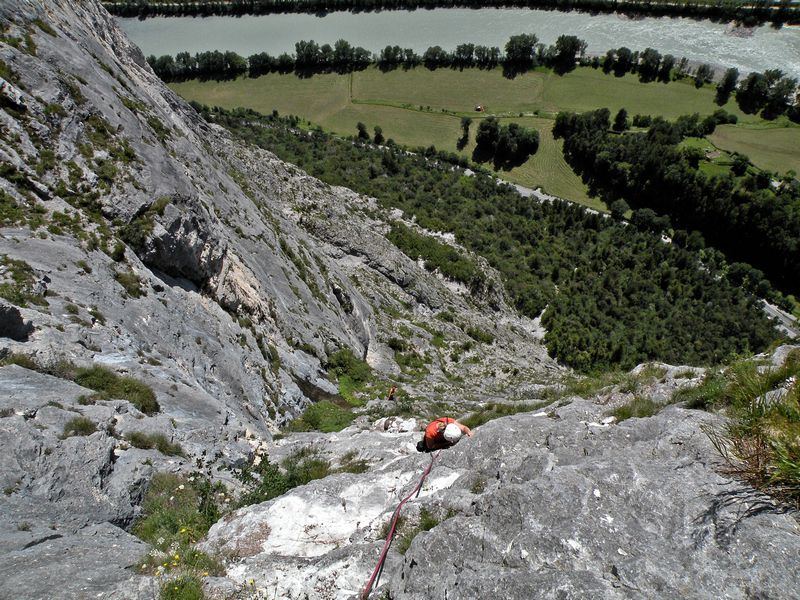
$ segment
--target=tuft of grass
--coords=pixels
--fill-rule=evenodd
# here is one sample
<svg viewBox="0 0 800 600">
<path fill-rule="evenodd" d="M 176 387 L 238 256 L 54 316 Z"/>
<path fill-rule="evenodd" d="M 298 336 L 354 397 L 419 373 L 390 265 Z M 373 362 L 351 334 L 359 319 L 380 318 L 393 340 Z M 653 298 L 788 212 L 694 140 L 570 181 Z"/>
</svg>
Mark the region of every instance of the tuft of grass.
<svg viewBox="0 0 800 600">
<path fill-rule="evenodd" d="M 137 275 L 133 271 L 130 270 L 126 271 L 118 271 L 114 273 L 114 278 L 123 288 L 128 296 L 135 298 L 139 298 L 148 294 L 146 292 L 142 286 L 141 281 Z"/>
<path fill-rule="evenodd" d="M 168 580 L 163 583 L 160 589 L 159 600 L 203 600 L 205 597 L 200 579 L 194 575 L 184 575 L 174 579 Z"/>
<path fill-rule="evenodd" d="M 588 399 L 596 395 L 600 392 L 612 386 L 622 384 L 630 378 L 630 374 L 619 370 L 598 373 L 584 377 L 569 377 L 564 380 L 561 385 L 546 390 L 544 395 L 549 399 L 556 400 L 566 397 L 573 396 L 577 396 Z"/>
<path fill-rule="evenodd" d="M 168 438 L 163 434 L 159 433 L 148 434 L 136 431 L 128 434 L 127 439 L 132 446 L 141 449 L 155 449 L 164 455 L 173 456 L 185 456 L 184 452 L 179 444 L 170 442 Z"/>
<path fill-rule="evenodd" d="M 34 293 L 33 290 L 36 280 L 33 269 L 24 261 L 12 259 L 5 255 L 0 255 L 0 266 L 7 267 L 7 280 L 0 283 L 0 297 L 4 298 L 15 305 L 22 307 L 28 307 L 29 303 L 37 305 L 46 306 L 47 302 L 44 298 Z"/>
<path fill-rule="evenodd" d="M 327 433 L 340 431 L 346 427 L 353 421 L 354 417 L 353 413 L 349 410 L 341 407 L 328 400 L 324 400 L 310 405 L 301 416 L 291 422 L 289 426 L 289 430 L 294 431 L 319 431 Z"/>
<path fill-rule="evenodd" d="M 524 412 L 533 412 L 549 405 L 553 402 L 549 400 L 537 403 L 521 403 L 517 404 L 489 403 L 478 411 L 471 414 L 460 422 L 472 429 L 492 420 L 502 417 Z"/>
<path fill-rule="evenodd" d="M 420 511 L 419 522 L 415 527 L 405 531 L 399 540 L 396 548 L 399 553 L 403 555 L 407 552 L 414 538 L 422 531 L 429 531 L 438 525 L 442 521 L 432 513 L 423 507 Z M 453 514 L 448 514 L 447 519 Z"/>
<path fill-rule="evenodd" d="M 615 417 L 619 423 L 629 418 L 643 418 L 653 416 L 660 410 L 661 406 L 653 401 L 649 398 L 641 396 L 636 396 L 632 401 L 612 411 L 611 415 Z"/>
<path fill-rule="evenodd" d="M 351 450 L 343 455 L 339 461 L 340 465 L 336 472 L 345 472 L 358 474 L 366 472 L 369 468 L 369 461 L 360 457 L 357 450 Z"/>
<path fill-rule="evenodd" d="M 1 360 L 0 361 L 0 366 L 14 364 L 27 369 L 36 371 L 40 370 L 35 361 L 30 357 L 26 355 L 18 353 L 11 353 Z"/>
<path fill-rule="evenodd" d="M 795 508 L 800 508 L 800 349 L 794 349 L 787 357 L 782 366 L 775 368 L 760 368 L 754 361 L 742 361 L 722 370 L 709 374 L 695 392 L 679 390 L 678 395 L 703 408 L 725 408 L 730 418 L 724 429 L 707 432 L 712 442 L 726 461 L 729 473 L 750 483 L 755 487 Z"/>
<path fill-rule="evenodd" d="M 154 392 L 149 386 L 131 377 L 118 375 L 106 367 L 96 365 L 92 367 L 77 369 L 74 374 L 74 381 L 80 385 L 101 393 L 104 399 L 114 398 L 128 400 L 138 409 L 146 414 L 151 415 L 157 413 L 160 409 Z"/>
<path fill-rule="evenodd" d="M 478 495 L 482 493 L 486 488 L 486 480 L 483 476 L 478 476 L 473 482 L 470 488 L 471 493 Z"/>
<path fill-rule="evenodd" d="M 713 372 L 709 371 L 699 385 L 695 387 L 683 387 L 676 390 L 672 397 L 672 402 L 686 402 L 687 408 L 707 410 L 716 406 L 722 405 L 725 401 L 728 384 L 727 380 L 718 372 Z"/>
<path fill-rule="evenodd" d="M 64 438 L 75 436 L 88 436 L 98 430 L 92 420 L 82 416 L 71 418 L 64 426 L 63 433 Z"/>
<path fill-rule="evenodd" d="M 36 25 L 44 32 L 53 37 L 57 37 L 56 31 L 47 23 L 40 18 L 37 18 L 32 21 Z"/>
<path fill-rule="evenodd" d="M 157 413 L 160 409 L 155 394 L 151 388 L 144 383 L 129 376 L 119 376 L 108 368 L 98 365 L 87 368 L 78 368 L 72 363 L 63 359 L 58 360 L 49 365 L 40 365 L 28 356 L 17 353 L 12 353 L 0 361 L 0 366 L 15 364 L 25 368 L 75 382 L 82 386 L 99 392 L 85 399 L 84 403 L 91 404 L 98 400 L 117 399 L 128 400 L 141 411 L 149 415 Z"/>
</svg>

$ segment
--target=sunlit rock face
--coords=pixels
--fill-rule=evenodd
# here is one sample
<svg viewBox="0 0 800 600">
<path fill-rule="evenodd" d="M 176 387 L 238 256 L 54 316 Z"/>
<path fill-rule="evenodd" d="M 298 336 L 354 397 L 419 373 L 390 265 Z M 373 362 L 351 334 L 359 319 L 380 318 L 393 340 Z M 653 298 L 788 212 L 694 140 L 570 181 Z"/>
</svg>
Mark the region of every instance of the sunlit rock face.
<svg viewBox="0 0 800 600">
<path fill-rule="evenodd" d="M 159 583 L 132 570 L 149 548 L 125 532 L 140 514 L 143 497 L 154 472 L 199 473 L 238 489 L 231 472 L 261 455 L 274 434 L 320 398 L 336 398 L 337 387 L 325 368 L 330 354 L 344 348 L 371 364 L 379 381 L 402 375 L 388 342 L 402 330 L 414 351 L 430 357 L 426 370 L 403 386 L 421 413 L 427 403 L 446 400 L 463 411 L 488 398 L 529 398 L 529 382 L 548 381 L 563 370 L 546 355 L 537 323 L 517 316 L 507 305 L 498 275 L 481 262 L 492 287 L 472 293 L 421 267 L 385 239 L 390 222 L 405 215 L 383 211 L 373 199 L 321 183 L 266 152 L 234 142 L 221 127 L 207 123 L 153 75 L 140 51 L 127 40 L 98 2 L 8 0 L 0 4 L 3 86 L 0 101 L 0 197 L 10 216 L 0 224 L 0 283 L 6 291 L 0 299 L 0 356 L 18 363 L 0 367 L 1 513 L 0 539 L 3 557 L 0 597 L 45 598 L 56 588 L 65 597 L 153 598 Z M 125 399 L 96 400 L 94 391 L 71 382 L 66 372 L 93 366 L 135 379 L 153 391 L 159 410 L 144 412 Z M 128 439 L 134 434 L 159 435 L 183 451 L 175 456 L 133 446 Z M 394 411 L 378 386 L 356 421 L 359 432 L 373 426 L 367 411 Z M 315 545 L 323 557 L 358 525 L 343 520 Z M 472 326 L 493 333 L 493 344 L 475 344 L 464 331 Z M 409 419 L 386 427 L 383 433 L 407 432 L 423 424 Z M 75 418 L 90 421 L 81 435 L 65 435 Z M 375 514 L 387 499 L 364 501 L 365 514 Z M 431 322 L 447 341 L 434 346 Z M 119 548 L 101 561 L 104 546 Z M 433 321 L 445 309 L 451 320 Z"/>
</svg>

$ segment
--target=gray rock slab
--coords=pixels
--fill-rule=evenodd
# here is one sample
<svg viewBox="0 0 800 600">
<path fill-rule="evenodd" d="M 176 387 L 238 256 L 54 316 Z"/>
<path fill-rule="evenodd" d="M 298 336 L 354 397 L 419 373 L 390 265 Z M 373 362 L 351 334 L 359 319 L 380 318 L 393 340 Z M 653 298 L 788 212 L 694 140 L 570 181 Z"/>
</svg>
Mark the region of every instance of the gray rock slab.
<svg viewBox="0 0 800 600">
<path fill-rule="evenodd" d="M 152 579 L 136 576 L 135 565 L 149 552 L 149 546 L 126 532 L 110 524 L 100 524 L 86 527 L 72 533 L 59 534 L 54 532 L 51 538 L 43 538 L 25 548 L 0 554 L 0 597 L 21 600 L 41 600 L 91 598 L 112 598 L 138 600 L 151 600 L 157 596 L 157 586 Z"/>
<path fill-rule="evenodd" d="M 77 404 L 77 399 L 83 395 L 90 396 L 93 391 L 66 380 L 40 373 L 13 364 L 0 367 L 0 408 L 10 408 L 20 412 L 31 410 L 35 411 L 50 403 L 71 404 Z"/>
</svg>

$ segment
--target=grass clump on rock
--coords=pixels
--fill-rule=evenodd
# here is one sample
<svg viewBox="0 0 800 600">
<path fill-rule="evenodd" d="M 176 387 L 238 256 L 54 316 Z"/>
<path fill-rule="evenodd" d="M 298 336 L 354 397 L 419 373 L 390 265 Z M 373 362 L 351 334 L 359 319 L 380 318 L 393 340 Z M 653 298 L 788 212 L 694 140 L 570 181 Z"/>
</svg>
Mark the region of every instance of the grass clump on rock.
<svg viewBox="0 0 800 600">
<path fill-rule="evenodd" d="M 710 438 L 727 463 L 728 472 L 795 508 L 800 508 L 800 349 L 794 349 L 788 353 L 782 365 L 775 367 L 760 366 L 754 361 L 740 361 L 724 369 L 709 372 L 698 388 L 676 391 L 673 401 L 686 401 L 690 407 L 724 410 L 730 419 L 722 429 L 707 431 Z"/>
<path fill-rule="evenodd" d="M 155 449 L 164 455 L 173 456 L 184 456 L 183 450 L 179 444 L 170 442 L 164 434 L 158 433 L 149 434 L 136 431 L 127 435 L 127 439 L 132 446 L 141 449 Z"/>
<path fill-rule="evenodd" d="M 628 403 L 619 407 L 610 413 L 620 422 L 630 418 L 643 418 L 653 416 L 660 410 L 660 406 L 649 398 L 641 396 L 636 396 Z"/>
<path fill-rule="evenodd" d="M 149 386 L 131 377 L 118 375 L 106 367 L 96 365 L 92 367 L 77 369 L 74 376 L 74 381 L 80 385 L 94 390 L 101 393 L 104 399 L 114 398 L 128 400 L 138 409 L 146 414 L 151 415 L 157 413 L 160 409 L 154 392 Z"/>
<path fill-rule="evenodd" d="M 549 400 L 544 402 L 534 403 L 504 404 L 505 403 L 489 403 L 476 412 L 461 420 L 464 425 L 473 428 L 495 419 L 523 412 L 533 412 L 553 403 Z"/>
<path fill-rule="evenodd" d="M 93 421 L 86 417 L 80 416 L 70 419 L 64 426 L 63 435 L 65 438 L 75 436 L 87 436 L 97 431 L 97 429 Z"/>
<path fill-rule="evenodd" d="M 400 554 L 405 554 L 409 548 L 414 538 L 421 532 L 430 530 L 437 526 L 442 520 L 428 510 L 424 508 L 420 510 L 419 523 L 415 526 L 405 531 L 398 541 L 397 550 Z M 455 516 L 450 511 L 445 517 L 445 519 Z"/>
<path fill-rule="evenodd" d="M 177 578 L 165 581 L 160 588 L 159 600 L 201 600 L 205 598 L 200 579 L 196 576 L 182 576 Z"/>
<path fill-rule="evenodd" d="M 64 359 L 60 359 L 48 365 L 39 364 L 31 357 L 17 353 L 12 353 L 0 361 L 0 366 L 13 364 L 42 373 L 72 381 L 82 386 L 93 390 L 98 393 L 89 397 L 82 396 L 83 400 L 78 402 L 83 405 L 92 404 L 99 400 L 120 399 L 129 401 L 138 409 L 146 414 L 151 415 L 159 412 L 160 408 L 153 390 L 144 383 L 131 377 L 118 375 L 108 368 L 98 365 L 86 368 L 79 368 L 69 361 Z"/>
<path fill-rule="evenodd" d="M 288 428 L 292 431 L 319 431 L 327 433 L 340 431 L 346 427 L 353 421 L 354 417 L 353 413 L 348 409 L 340 406 L 329 400 L 324 400 L 313 404 L 299 417 L 292 422 Z"/>
<path fill-rule="evenodd" d="M 138 567 L 142 572 L 158 576 L 168 573 L 178 574 L 177 578 L 168 581 L 175 582 L 183 578 L 195 578 L 200 574 L 221 574 L 224 570 L 215 559 L 197 550 L 193 546 L 223 514 L 218 503 L 226 494 L 223 484 L 212 484 L 205 478 L 197 474 L 188 477 L 167 473 L 158 473 L 152 479 L 142 505 L 142 514 L 130 530 L 133 534 L 152 545 L 153 549 Z M 185 596 L 168 596 L 178 598 Z"/>
<path fill-rule="evenodd" d="M 0 297 L 20 307 L 27 307 L 31 304 L 46 306 L 47 302 L 44 298 L 34 292 L 36 278 L 33 269 L 24 261 L 12 259 L 3 254 L 0 258 L 0 267 L 5 267 L 6 275 L 0 283 Z"/>
</svg>

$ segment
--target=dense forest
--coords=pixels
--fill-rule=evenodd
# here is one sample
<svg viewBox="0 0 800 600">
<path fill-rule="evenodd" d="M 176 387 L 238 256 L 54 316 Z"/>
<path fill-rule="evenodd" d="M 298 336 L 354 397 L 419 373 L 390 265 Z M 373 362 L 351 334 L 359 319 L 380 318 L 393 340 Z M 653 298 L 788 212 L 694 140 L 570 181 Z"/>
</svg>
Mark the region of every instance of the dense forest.
<svg viewBox="0 0 800 600">
<path fill-rule="evenodd" d="M 645 0 L 107 0 L 102 3 L 112 14 L 129 17 L 168 16 L 192 15 L 196 16 L 289 13 L 287 12 L 321 14 L 337 11 L 351 11 L 406 10 L 444 8 L 482 8 L 487 7 L 530 8 L 567 11 L 576 10 L 597 13 L 622 13 L 634 15 L 685 17 L 739 22 L 749 25 L 767 22 L 778 24 L 800 24 L 800 9 L 789 0 L 774 2 L 763 0 L 733 2 L 725 0 L 712 0 L 695 2 L 681 1 L 674 2 Z"/>
<path fill-rule="evenodd" d="M 785 292 L 797 294 L 800 290 L 800 182 L 790 177 L 779 180 L 766 172 L 748 168 L 746 160 L 736 165 L 726 174 L 707 175 L 699 167 L 700 156 L 690 148 L 682 148 L 679 144 L 686 136 L 701 137 L 712 132 L 717 122 L 714 116 L 701 120 L 698 115 L 683 117 L 672 123 L 656 117 L 646 131 L 618 133 L 611 130 L 609 110 L 603 109 L 583 114 L 559 113 L 553 131 L 555 137 L 564 139 L 563 151 L 566 160 L 608 205 L 622 198 L 633 208 L 645 208 L 670 218 L 656 222 L 651 219 L 650 227 L 660 230 L 672 227 L 680 230 L 701 232 L 707 242 L 720 249 L 732 260 L 745 261 L 763 271 L 776 286 Z M 718 120 L 726 120 L 725 111 L 717 111 Z"/>
<path fill-rule="evenodd" d="M 262 116 L 250 110 L 225 111 L 194 105 L 206 119 L 224 125 L 237 136 L 272 151 L 329 184 L 345 186 L 374 197 L 385 207 L 397 207 L 430 230 L 453 232 L 460 244 L 487 258 L 503 275 L 505 286 L 518 310 L 531 317 L 543 315 L 550 354 L 580 370 L 601 369 L 613 366 L 628 368 L 646 360 L 662 360 L 676 364 L 710 364 L 740 353 L 759 351 L 776 338 L 776 332 L 760 308 L 760 302 L 727 274 L 733 270 L 721 253 L 709 247 L 699 251 L 690 243 L 666 243 L 646 226 L 640 229 L 562 201 L 542 202 L 520 196 L 515 189 L 479 170 L 471 177 L 455 164 L 464 159 L 430 148 L 411 153 L 394 145 L 379 147 L 357 139 L 341 140 L 317 130 L 299 136 L 297 117 Z M 425 244 L 396 226 L 391 235 L 403 250 L 433 266 L 454 260 L 437 244 Z M 473 287 L 476 275 L 470 261 L 461 261 L 449 275 Z"/>
</svg>

